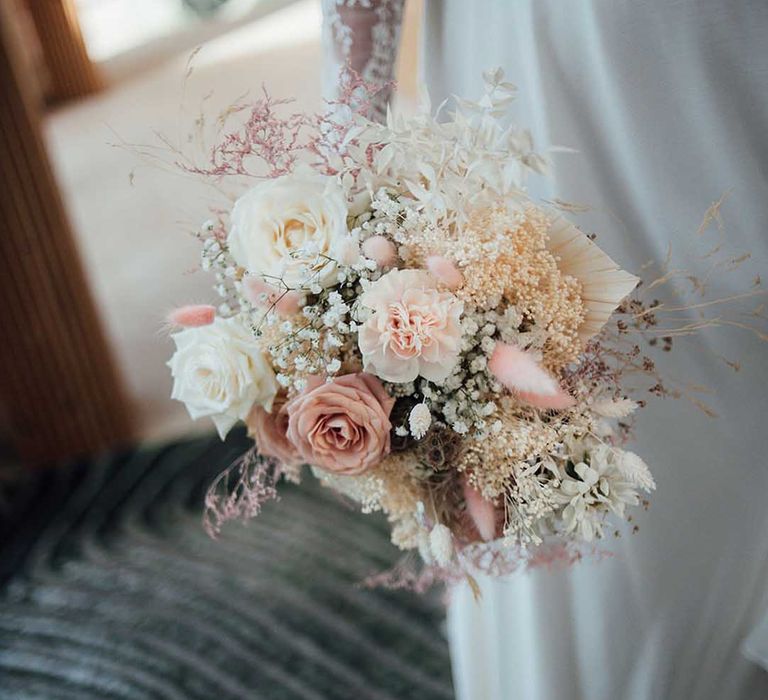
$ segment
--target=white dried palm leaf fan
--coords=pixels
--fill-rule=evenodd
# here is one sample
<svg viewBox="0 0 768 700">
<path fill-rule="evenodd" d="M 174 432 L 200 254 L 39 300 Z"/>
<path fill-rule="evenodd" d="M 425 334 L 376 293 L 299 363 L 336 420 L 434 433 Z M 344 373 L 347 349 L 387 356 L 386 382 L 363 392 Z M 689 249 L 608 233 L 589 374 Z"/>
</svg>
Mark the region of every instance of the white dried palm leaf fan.
<svg viewBox="0 0 768 700">
<path fill-rule="evenodd" d="M 579 329 L 579 335 L 584 343 L 600 331 L 620 303 L 639 283 L 640 279 L 623 270 L 591 240 L 573 224 L 560 215 L 552 222 L 549 232 L 548 249 L 559 258 L 558 266 L 563 273 L 574 277 L 581 282 L 586 313 L 584 321 Z"/>
</svg>

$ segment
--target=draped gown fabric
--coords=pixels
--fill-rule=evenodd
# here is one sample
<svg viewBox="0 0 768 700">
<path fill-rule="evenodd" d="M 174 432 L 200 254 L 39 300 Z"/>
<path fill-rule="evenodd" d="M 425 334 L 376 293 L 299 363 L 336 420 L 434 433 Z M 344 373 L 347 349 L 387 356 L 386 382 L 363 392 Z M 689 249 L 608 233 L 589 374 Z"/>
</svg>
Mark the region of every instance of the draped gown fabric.
<svg viewBox="0 0 768 700">
<path fill-rule="evenodd" d="M 664 374 L 712 388 L 705 400 L 720 416 L 711 420 L 684 400 L 655 401 L 640 417 L 634 449 L 652 466 L 658 485 L 649 511 L 637 514 L 638 533 L 603 542 L 614 556 L 561 571 L 536 570 L 503 580 L 481 580 L 482 600 L 475 602 L 468 588 L 455 588 L 448 610 L 456 692 L 460 700 L 763 700 L 768 697 L 768 460 L 765 445 L 768 346 L 732 328 L 708 331 L 695 340 L 677 340 L 674 352 L 658 359 Z M 519 88 L 516 119 L 531 127 L 539 147 L 567 146 L 577 153 L 552 153 L 551 178 L 530 183 L 533 196 L 589 205 L 589 212 L 571 217 L 586 230 L 598 232 L 600 245 L 627 269 L 638 270 L 648 259 L 664 260 L 672 244 L 673 261 L 704 277 L 711 261 L 700 258 L 719 238 L 716 224 L 696 235 L 708 207 L 722 197 L 723 238 L 736 255 L 749 251 L 753 257 L 736 273 L 712 283 L 717 296 L 743 290 L 768 262 L 768 3 L 710 0 L 481 0 L 426 0 L 422 65 L 434 106 L 452 94 L 478 97 L 481 71 L 499 65 Z M 733 372 L 722 358 L 741 361 L 741 372 Z"/>
<path fill-rule="evenodd" d="M 764 445 L 768 351 L 747 335 L 713 330 L 697 341 L 680 341 L 661 369 L 716 390 L 706 398 L 720 416 L 713 421 L 679 400 L 653 403 L 640 419 L 636 448 L 653 468 L 659 485 L 649 512 L 638 515 L 639 533 L 608 543 L 616 556 L 559 573 L 541 571 L 517 576 L 508 581 L 482 581 L 483 599 L 476 605 L 467 589 L 456 590 L 448 613 L 457 690 L 460 699 L 591 700 L 739 700 L 768 698 L 768 671 L 753 661 L 768 658 L 765 638 L 757 634 L 768 596 L 768 461 Z M 473 95 L 480 70 L 500 64 L 519 88 L 518 121 L 532 126 L 539 146 L 569 146 L 579 153 L 553 155 L 552 181 L 532 184 L 534 194 L 590 205 L 591 213 L 577 218 L 629 270 L 651 259 L 663 260 L 671 243 L 677 260 L 704 276 L 708 263 L 692 257 L 704 241 L 714 242 L 716 226 L 698 238 L 695 233 L 709 204 L 729 192 L 721 211 L 728 246 L 753 253 L 752 264 L 718 286 L 721 293 L 765 269 L 768 258 L 768 46 L 768 4 L 761 2 L 599 0 L 574 3 L 552 0 L 427 2 L 424 52 L 426 77 L 435 104 L 452 93 Z M 718 357 L 742 360 L 743 371 L 735 375 Z"/>
</svg>

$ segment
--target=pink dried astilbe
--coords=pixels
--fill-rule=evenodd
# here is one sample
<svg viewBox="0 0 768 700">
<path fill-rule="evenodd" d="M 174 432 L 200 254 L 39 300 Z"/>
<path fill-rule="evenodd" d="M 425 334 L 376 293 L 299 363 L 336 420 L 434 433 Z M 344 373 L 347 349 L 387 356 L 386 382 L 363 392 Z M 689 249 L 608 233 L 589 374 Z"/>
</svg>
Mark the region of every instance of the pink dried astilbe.
<svg viewBox="0 0 768 700">
<path fill-rule="evenodd" d="M 367 81 L 348 64 L 342 69 L 339 79 L 339 93 L 337 99 L 329 101 L 329 105 L 340 105 L 348 107 L 351 111 L 364 117 L 372 118 L 377 107 L 377 98 L 383 93 L 387 93 L 395 87 L 395 81 L 389 81 L 381 83 Z"/>
<path fill-rule="evenodd" d="M 365 588 L 382 588 L 390 590 L 407 590 L 422 594 L 431 589 L 435 584 L 447 582 L 450 571 L 433 566 L 424 565 L 418 556 L 412 553 L 408 553 L 404 556 L 390 569 L 370 575 L 363 580 L 360 585 Z"/>
<path fill-rule="evenodd" d="M 243 104 L 232 106 L 220 120 L 224 122 L 233 115 L 249 110 L 248 117 L 242 125 L 225 133 L 210 151 L 210 164 L 206 167 L 193 166 L 177 161 L 177 166 L 188 173 L 217 178 L 233 175 L 277 177 L 292 171 L 299 153 L 306 145 L 301 136 L 303 129 L 311 125 L 312 118 L 302 113 L 292 113 L 282 117 L 277 109 L 294 101 L 290 99 L 273 99 L 263 87 L 263 97 L 249 105 Z M 254 161 L 266 164 L 266 173 L 256 173 Z"/>
<path fill-rule="evenodd" d="M 275 460 L 259 455 L 254 446 L 220 474 L 216 478 L 207 490 L 204 502 L 205 508 L 202 522 L 206 531 L 213 539 L 220 534 L 223 524 L 234 519 L 246 522 L 259 514 L 264 503 L 277 498 L 276 486 L 282 472 L 280 464 Z"/>
<path fill-rule="evenodd" d="M 346 139 L 354 121 L 348 117 L 355 115 L 367 116 L 372 112 L 377 94 L 391 88 L 391 84 L 377 85 L 366 81 L 350 68 L 345 68 L 340 78 L 340 93 L 338 99 L 328 102 L 328 109 L 323 113 L 315 115 L 295 112 L 282 116 L 280 108 L 292 103 L 293 99 L 275 99 L 262 87 L 263 97 L 251 103 L 234 104 L 220 116 L 219 122 L 224 125 L 235 115 L 248 112 L 243 124 L 222 133 L 209 151 L 209 164 L 201 166 L 178 160 L 175 165 L 185 172 L 205 177 L 217 179 L 227 176 L 240 176 L 273 178 L 291 173 L 303 152 L 320 160 L 312 164 L 319 171 L 335 175 L 339 170 L 334 164 L 351 142 Z"/>
<path fill-rule="evenodd" d="M 344 162 L 349 146 L 356 145 L 356 140 L 351 136 L 354 125 L 354 115 L 374 120 L 378 112 L 377 105 L 377 97 L 391 90 L 395 82 L 379 84 L 367 81 L 360 76 L 351 66 L 347 66 L 340 72 L 338 96 L 335 100 L 328 100 L 326 112 L 314 116 L 312 121 L 313 135 L 306 144 L 306 150 L 318 159 L 312 164 L 315 169 L 328 175 L 338 174 L 340 163 Z M 350 172 L 355 175 L 359 168 L 350 167 L 351 161 L 345 164 Z M 373 153 L 370 149 L 367 153 L 368 165 L 372 162 Z"/>
</svg>

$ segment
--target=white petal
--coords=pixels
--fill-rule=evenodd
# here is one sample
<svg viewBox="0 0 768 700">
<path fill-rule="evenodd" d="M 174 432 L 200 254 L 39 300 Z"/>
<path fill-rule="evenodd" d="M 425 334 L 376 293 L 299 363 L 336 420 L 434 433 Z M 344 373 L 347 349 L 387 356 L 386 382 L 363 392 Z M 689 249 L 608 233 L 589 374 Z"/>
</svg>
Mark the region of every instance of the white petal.
<svg viewBox="0 0 768 700">
<path fill-rule="evenodd" d="M 213 422 L 221 439 L 224 440 L 227 434 L 238 420 L 232 416 L 221 414 L 211 416 Z"/>
</svg>

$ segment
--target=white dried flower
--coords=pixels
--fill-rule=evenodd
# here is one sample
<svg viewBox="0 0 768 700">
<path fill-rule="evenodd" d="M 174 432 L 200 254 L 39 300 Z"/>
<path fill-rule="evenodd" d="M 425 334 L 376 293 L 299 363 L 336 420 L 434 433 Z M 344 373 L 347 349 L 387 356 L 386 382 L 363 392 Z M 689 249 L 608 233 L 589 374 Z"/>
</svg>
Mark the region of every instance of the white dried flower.
<svg viewBox="0 0 768 700">
<path fill-rule="evenodd" d="M 496 345 L 496 341 L 492 337 L 484 336 L 481 341 L 480 344 L 481 349 L 486 353 L 492 353 Z"/>
<path fill-rule="evenodd" d="M 623 418 L 628 416 L 636 410 L 637 404 L 628 398 L 618 399 L 619 400 L 604 399 L 596 401 L 591 405 L 594 412 L 603 417 L 610 418 Z"/>
<path fill-rule="evenodd" d="M 484 370 L 487 365 L 487 357 L 483 355 L 479 355 L 471 361 L 469 369 L 473 373 L 478 373 Z"/>
<path fill-rule="evenodd" d="M 429 535 L 423 530 L 419 530 L 419 533 L 417 537 L 417 546 L 420 555 L 425 564 L 430 565 L 434 564 L 434 558 L 431 551 Z"/>
<path fill-rule="evenodd" d="M 429 536 L 430 549 L 435 560 L 439 566 L 447 566 L 450 562 L 453 556 L 453 538 L 450 529 L 444 525 L 438 522 L 432 529 Z"/>
<path fill-rule="evenodd" d="M 611 513 L 624 518 L 626 507 L 638 505 L 637 483 L 621 466 L 626 454 L 605 444 L 596 444 L 592 437 L 566 441 L 564 446 L 572 468 L 562 464 L 558 471 L 560 482 L 558 489 L 553 494 L 556 502 L 564 506 L 561 515 L 566 533 L 573 533 L 587 542 L 603 536 L 606 514 Z M 646 466 L 638 459 L 640 466 L 630 457 L 627 468 L 637 470 L 638 479 L 652 480 Z M 589 464 L 581 459 L 587 459 Z"/>
<path fill-rule="evenodd" d="M 409 426 L 411 435 L 417 439 L 421 439 L 425 435 L 429 428 L 432 420 L 431 413 L 428 406 L 424 403 L 419 403 L 412 408 L 409 417 Z"/>
<path fill-rule="evenodd" d="M 333 347 L 341 347 L 343 343 L 341 339 L 335 334 L 330 333 L 326 335 L 326 342 L 328 346 Z"/>
<path fill-rule="evenodd" d="M 619 469 L 627 479 L 639 487 L 646 491 L 655 490 L 656 486 L 655 482 L 648 466 L 638 455 L 630 451 L 620 451 L 617 463 Z"/>
<path fill-rule="evenodd" d="M 324 325 L 328 327 L 332 327 L 336 326 L 339 322 L 339 313 L 333 308 L 323 314 L 322 319 Z"/>
</svg>

